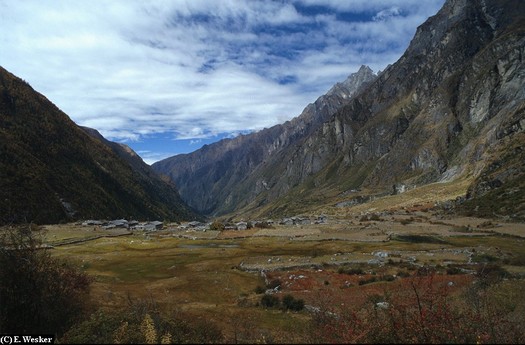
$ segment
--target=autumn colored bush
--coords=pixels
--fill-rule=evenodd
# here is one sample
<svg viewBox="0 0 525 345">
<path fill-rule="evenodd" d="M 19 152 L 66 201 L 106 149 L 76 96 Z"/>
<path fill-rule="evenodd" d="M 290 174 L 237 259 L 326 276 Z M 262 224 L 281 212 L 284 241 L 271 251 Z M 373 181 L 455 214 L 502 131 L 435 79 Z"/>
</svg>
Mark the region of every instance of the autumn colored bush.
<svg viewBox="0 0 525 345">
<path fill-rule="evenodd" d="M 32 225 L 24 225 L 6 230 L 0 235 L 0 333 L 37 334 L 60 334 L 66 330 L 75 322 L 81 318 L 88 309 L 90 278 L 80 270 L 67 262 L 51 257 L 49 250 L 42 244 L 39 227 Z"/>
<path fill-rule="evenodd" d="M 403 283 L 396 291 L 386 290 L 384 295 L 375 295 L 361 308 L 348 308 L 327 304 L 323 306 L 314 315 L 310 342 L 341 343 L 523 343 L 525 339 L 525 302 L 522 297 L 523 281 L 486 280 L 478 274 L 477 279 L 465 288 L 458 291 L 451 283 L 431 270 L 422 269 L 419 274 L 403 279 Z"/>
<path fill-rule="evenodd" d="M 101 310 L 91 315 L 88 319 L 73 326 L 59 341 L 63 343 L 80 344 L 127 344 L 132 343 L 153 344 L 188 343 L 203 344 L 220 343 L 225 340 L 220 329 L 213 323 L 190 314 L 175 311 L 170 313 L 160 312 L 154 300 L 130 300 L 129 306 L 119 310 Z"/>
</svg>

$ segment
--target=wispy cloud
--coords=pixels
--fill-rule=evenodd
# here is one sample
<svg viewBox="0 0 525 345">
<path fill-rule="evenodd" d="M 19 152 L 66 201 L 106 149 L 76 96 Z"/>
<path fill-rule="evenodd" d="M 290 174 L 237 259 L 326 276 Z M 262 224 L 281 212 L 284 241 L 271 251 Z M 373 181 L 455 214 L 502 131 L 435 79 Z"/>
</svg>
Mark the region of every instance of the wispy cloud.
<svg viewBox="0 0 525 345">
<path fill-rule="evenodd" d="M 294 1 L 130 1 L 126 0 L 96 1 L 55 0 L 0 1 L 0 65 L 26 80 L 80 124 L 96 128 L 109 139 L 128 141 L 144 140 L 159 132 L 180 139 L 208 138 L 221 133 L 237 133 L 261 129 L 297 116 L 306 105 L 365 63 L 375 70 L 384 68 L 403 53 L 417 26 L 439 9 L 444 0 L 435 0 L 373 1 L 298 0 Z"/>
</svg>

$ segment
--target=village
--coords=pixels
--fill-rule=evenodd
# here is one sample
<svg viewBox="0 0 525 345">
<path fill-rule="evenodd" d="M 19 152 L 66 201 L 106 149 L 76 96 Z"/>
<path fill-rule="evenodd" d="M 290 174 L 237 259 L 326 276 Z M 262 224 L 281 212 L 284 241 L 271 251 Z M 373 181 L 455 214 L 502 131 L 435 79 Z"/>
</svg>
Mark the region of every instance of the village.
<svg viewBox="0 0 525 345">
<path fill-rule="evenodd" d="M 237 268 L 243 271 L 277 270 L 286 268 L 311 267 L 320 267 L 324 264 L 339 266 L 354 264 L 363 264 L 380 267 L 388 263 L 404 263 L 417 267 L 440 262 L 444 264 L 463 264 L 470 265 L 475 255 L 485 255 L 497 257 L 505 256 L 498 247 L 477 248 L 461 245 L 451 247 L 451 243 L 457 241 L 458 236 L 466 239 L 492 235 L 496 232 L 502 236 L 521 238 L 523 224 L 495 223 L 475 218 L 462 218 L 448 219 L 425 212 L 403 213 L 382 212 L 384 213 L 361 214 L 348 218 L 329 217 L 325 215 L 283 217 L 278 220 L 252 220 L 233 222 L 215 220 L 206 222 L 193 221 L 180 223 L 173 223 L 158 221 L 141 222 L 133 220 L 118 219 L 109 221 L 95 220 L 87 220 L 76 225 L 88 229 L 92 235 L 94 230 L 98 236 L 88 235 L 83 241 L 104 237 L 138 235 L 142 237 L 141 241 L 131 240 L 134 244 L 169 238 L 198 241 L 196 244 L 187 244 L 188 248 L 238 248 L 240 241 L 247 239 L 261 238 L 275 239 L 284 243 L 323 243 L 329 246 L 340 244 L 344 247 L 326 252 L 314 248 L 306 255 L 290 256 L 258 255 L 245 257 L 236 264 Z M 403 243 L 425 243 L 425 248 L 412 249 L 407 247 Z M 369 246 L 370 250 L 351 251 L 347 249 L 357 244 L 361 246 Z M 71 241 L 51 243 L 60 246 Z M 225 241 L 211 243 L 206 241 Z"/>
<path fill-rule="evenodd" d="M 127 229 L 131 231 L 141 231 L 174 230 L 174 228 L 180 230 L 190 230 L 206 232 L 208 230 L 246 230 L 252 228 L 272 228 L 276 223 L 273 219 L 264 220 L 229 222 L 223 223 L 219 221 L 205 222 L 194 221 L 181 223 L 174 226 L 171 222 L 166 227 L 164 222 L 157 220 L 153 221 L 141 222 L 134 220 L 116 219 L 111 221 L 97 220 L 88 220 L 81 222 L 81 226 L 91 226 L 105 230 L 119 228 Z M 277 222 L 277 224 L 286 226 L 299 225 L 322 224 L 327 223 L 327 215 L 321 215 L 313 218 L 301 216 L 286 217 Z"/>
</svg>

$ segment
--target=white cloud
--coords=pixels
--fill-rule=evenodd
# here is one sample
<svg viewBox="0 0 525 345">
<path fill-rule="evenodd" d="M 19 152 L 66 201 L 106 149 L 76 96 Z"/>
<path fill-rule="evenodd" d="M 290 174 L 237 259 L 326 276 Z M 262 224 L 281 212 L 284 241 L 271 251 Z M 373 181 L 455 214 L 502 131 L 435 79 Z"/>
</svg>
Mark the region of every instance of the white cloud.
<svg viewBox="0 0 525 345">
<path fill-rule="evenodd" d="M 386 20 L 392 17 L 400 15 L 401 13 L 400 9 L 396 6 L 380 11 L 373 17 L 373 21 L 377 21 Z"/>
<path fill-rule="evenodd" d="M 357 1 L 303 0 L 292 2 L 254 1 L 130 1 L 126 0 L 98 1 L 63 0 L 50 1 L 34 0 L 8 2 L 0 0 L 0 65 L 27 81 L 80 124 L 93 127 L 111 140 L 139 140 L 155 133 L 172 133 L 174 137 L 190 139 L 208 138 L 219 133 L 239 133 L 268 127 L 298 115 L 305 106 L 365 63 L 375 70 L 383 69 L 402 54 L 418 25 L 437 10 L 444 0 L 424 2 L 417 0 L 393 1 Z M 369 14 L 369 21 L 348 22 L 338 18 L 337 11 Z M 333 9 L 333 13 L 308 14 L 297 10 L 298 3 L 303 6 L 320 5 Z"/>
<path fill-rule="evenodd" d="M 198 144 L 202 142 L 203 141 L 199 139 L 197 140 L 190 140 L 190 144 L 189 142 L 190 145 L 194 145 Z"/>
</svg>

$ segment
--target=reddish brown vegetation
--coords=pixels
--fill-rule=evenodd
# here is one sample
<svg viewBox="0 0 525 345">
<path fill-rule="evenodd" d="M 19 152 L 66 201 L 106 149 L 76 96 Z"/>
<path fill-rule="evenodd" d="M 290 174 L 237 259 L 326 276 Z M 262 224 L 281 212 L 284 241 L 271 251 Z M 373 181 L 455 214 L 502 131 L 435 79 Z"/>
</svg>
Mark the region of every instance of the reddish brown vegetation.
<svg viewBox="0 0 525 345">
<path fill-rule="evenodd" d="M 315 309 L 310 341 L 316 343 L 496 343 L 523 343 L 525 339 L 525 328 L 520 310 L 523 311 L 524 306 L 521 297 L 514 300 L 512 296 L 498 297 L 501 281 L 488 280 L 485 274 L 471 275 L 460 274 L 454 275 L 441 275 L 430 269 L 421 269 L 404 278 L 398 278 L 394 281 L 360 285 L 358 281 L 370 278 L 371 274 L 355 275 L 341 274 L 330 271 L 318 271 L 272 272 L 268 278 L 282 280 L 282 293 L 292 292 L 295 296 L 299 296 Z"/>
</svg>

